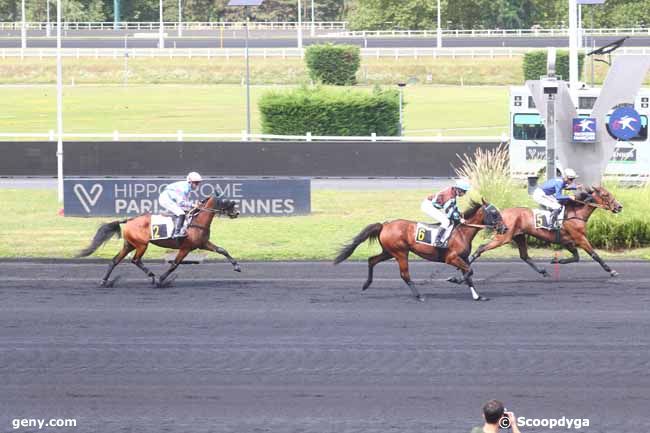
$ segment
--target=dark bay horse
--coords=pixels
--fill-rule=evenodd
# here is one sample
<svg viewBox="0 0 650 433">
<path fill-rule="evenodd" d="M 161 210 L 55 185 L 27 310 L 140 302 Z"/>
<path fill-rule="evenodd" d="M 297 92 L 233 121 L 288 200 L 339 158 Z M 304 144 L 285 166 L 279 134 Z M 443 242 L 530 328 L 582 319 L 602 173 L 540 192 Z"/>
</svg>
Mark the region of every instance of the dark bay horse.
<svg viewBox="0 0 650 433">
<path fill-rule="evenodd" d="M 223 200 L 213 195 L 203 201 L 190 212 L 193 216 L 192 220 L 187 229 L 187 236 L 180 239 L 173 239 L 151 240 L 151 214 L 145 214 L 132 218 L 110 222 L 100 226 L 89 246 L 80 252 L 77 257 L 85 257 L 90 255 L 113 236 L 123 236 L 124 242 L 122 249 L 112 260 L 106 273 L 101 281 L 101 287 L 111 287 L 116 280 L 109 281 L 110 274 L 113 270 L 131 251 L 136 250 L 131 261 L 147 275 L 155 285 L 161 288 L 173 280 L 166 280 L 172 272 L 176 269 L 189 252 L 196 249 L 202 249 L 218 253 L 225 256 L 233 266 L 235 271 L 241 272 L 241 268 L 235 259 L 224 249 L 210 242 L 210 226 L 215 215 L 225 215 L 235 219 L 239 214 L 235 201 Z M 179 250 L 172 265 L 157 281 L 155 275 L 141 261 L 150 243 L 166 248 Z M 123 230 L 119 226 L 125 223 Z"/>
<path fill-rule="evenodd" d="M 567 202 L 565 206 L 565 217 L 559 232 L 536 227 L 533 211 L 529 208 L 511 208 L 505 209 L 501 212 L 504 222 L 508 229 L 505 233 L 496 235 L 492 240 L 478 247 L 469 260 L 470 264 L 487 251 L 514 241 L 518 246 L 520 258 L 540 274 L 548 276 L 547 271 L 543 268 L 538 268 L 528 255 L 527 235 L 550 243 L 562 245 L 572 254 L 571 258 L 557 260 L 553 259 L 552 263 L 566 264 L 580 261 L 577 246 L 586 251 L 607 272 L 614 277 L 619 273 L 612 269 L 600 258 L 587 238 L 586 229 L 587 223 L 594 210 L 600 208 L 616 213 L 622 211 L 623 207 L 604 187 L 594 186 L 590 188 L 583 188 L 576 195 L 577 199 Z M 450 281 L 462 284 L 463 278 L 452 277 Z"/>
<path fill-rule="evenodd" d="M 347 259 L 361 243 L 369 239 L 371 241 L 378 240 L 382 249 L 381 253 L 368 259 L 368 276 L 362 290 L 366 290 L 372 282 L 374 265 L 394 257 L 398 261 L 401 277 L 411 290 L 417 300 L 424 301 L 410 277 L 408 262 L 408 258 L 410 251 L 427 260 L 437 262 L 443 262 L 456 267 L 462 272 L 474 300 L 487 300 L 476 291 L 471 277 L 473 272 L 467 260 L 471 250 L 471 242 L 481 228 L 492 228 L 500 232 L 506 231 L 502 218 L 497 208 L 483 200 L 481 204 L 472 202 L 470 208 L 464 212 L 463 217 L 466 223 L 458 225 L 454 228 L 448 243 L 448 248 L 439 248 L 415 241 L 417 222 L 400 219 L 383 223 L 370 224 L 365 228 L 348 244 L 343 247 L 335 259 L 334 264 L 340 263 Z"/>
</svg>

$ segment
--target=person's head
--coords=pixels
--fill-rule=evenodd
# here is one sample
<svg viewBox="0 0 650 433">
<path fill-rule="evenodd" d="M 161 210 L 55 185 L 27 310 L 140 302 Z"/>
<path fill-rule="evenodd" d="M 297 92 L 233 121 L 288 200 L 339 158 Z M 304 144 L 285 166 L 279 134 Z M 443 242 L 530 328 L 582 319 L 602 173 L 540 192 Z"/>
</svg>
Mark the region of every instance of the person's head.
<svg viewBox="0 0 650 433">
<path fill-rule="evenodd" d="M 190 183 L 192 189 L 196 190 L 199 186 L 202 181 L 202 178 L 200 174 L 196 172 L 190 172 L 187 176 L 187 182 Z"/>
<path fill-rule="evenodd" d="M 487 424 L 497 424 L 503 416 L 505 411 L 503 403 L 497 400 L 490 400 L 484 404 L 483 409 L 483 415 Z"/>
<path fill-rule="evenodd" d="M 467 180 L 463 179 L 457 179 L 454 188 L 459 196 L 463 196 L 464 195 L 471 189 L 471 185 L 470 184 Z"/>
<path fill-rule="evenodd" d="M 565 182 L 569 185 L 573 184 L 576 178 L 578 177 L 576 172 L 572 169 L 570 168 L 566 168 L 563 173 L 563 178 Z"/>
</svg>

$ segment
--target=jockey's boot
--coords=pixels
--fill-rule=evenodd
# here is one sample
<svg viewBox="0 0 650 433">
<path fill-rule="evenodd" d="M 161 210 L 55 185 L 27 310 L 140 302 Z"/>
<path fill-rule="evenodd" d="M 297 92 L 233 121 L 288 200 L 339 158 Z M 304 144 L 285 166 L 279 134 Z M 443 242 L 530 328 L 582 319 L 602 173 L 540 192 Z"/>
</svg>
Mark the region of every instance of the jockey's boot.
<svg viewBox="0 0 650 433">
<path fill-rule="evenodd" d="M 445 236 L 447 230 L 445 229 L 446 228 L 440 227 L 437 234 L 436 238 L 434 242 L 434 246 L 437 247 L 442 248 L 446 247 L 446 242 L 442 241 Z"/>
<path fill-rule="evenodd" d="M 562 210 L 562 207 L 559 208 L 554 210 L 553 210 L 551 214 L 551 223 L 552 227 L 559 228 L 560 228 L 558 222 L 559 224 L 559 216 Z"/>
<path fill-rule="evenodd" d="M 185 218 L 185 215 L 174 216 L 174 231 L 172 235 L 172 238 L 181 238 L 186 236 L 186 234 L 183 229 L 184 222 Z"/>
</svg>

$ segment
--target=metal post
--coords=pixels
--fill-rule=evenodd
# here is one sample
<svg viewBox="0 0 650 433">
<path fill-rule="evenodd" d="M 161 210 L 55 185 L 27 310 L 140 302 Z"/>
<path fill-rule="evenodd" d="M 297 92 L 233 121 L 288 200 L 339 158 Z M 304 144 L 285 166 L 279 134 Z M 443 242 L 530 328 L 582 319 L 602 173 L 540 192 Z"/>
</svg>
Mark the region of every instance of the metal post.
<svg viewBox="0 0 650 433">
<path fill-rule="evenodd" d="M 298 0 L 298 18 L 297 39 L 297 47 L 300 49 L 304 48 L 303 47 L 302 34 L 302 11 L 301 0 Z"/>
<path fill-rule="evenodd" d="M 246 70 L 246 95 L 247 125 L 247 140 L 250 139 L 251 129 L 251 122 L 250 99 L 250 80 L 249 57 L 249 24 L 248 7 L 245 7 L 245 25 L 246 29 L 245 40 L 245 48 Z"/>
<path fill-rule="evenodd" d="M 163 0 L 160 0 L 159 3 L 159 49 L 164 49 L 164 33 L 163 12 Z"/>
<path fill-rule="evenodd" d="M 546 97 L 547 110 L 546 127 L 546 147 L 547 169 L 547 179 L 555 178 L 556 174 L 556 132 L 555 105 L 558 88 L 556 73 L 556 48 L 549 48 L 547 56 L 547 76 L 543 82 L 543 92 Z"/>
<path fill-rule="evenodd" d="M 128 82 L 128 60 L 129 56 L 128 49 L 128 33 L 126 33 L 124 39 L 124 86 L 127 86 Z"/>
<path fill-rule="evenodd" d="M 182 37 L 182 0 L 178 0 L 178 37 Z"/>
<path fill-rule="evenodd" d="M 403 115 L 402 108 L 403 100 L 403 96 L 401 88 L 400 87 L 399 96 L 399 129 L 398 134 L 401 138 L 402 135 L 403 127 Z"/>
<path fill-rule="evenodd" d="M 577 0 L 569 0 L 569 53 L 570 61 L 569 76 L 570 92 L 575 106 L 577 99 L 577 90 L 579 78 L 578 61 L 578 38 L 577 31 L 578 33 L 577 24 Z"/>
<path fill-rule="evenodd" d="M 57 72 L 57 163 L 58 185 L 58 199 L 59 203 L 62 203 L 64 198 L 63 187 L 63 112 L 62 108 L 63 92 L 62 90 L 63 86 L 61 55 L 61 0 L 57 0 L 57 48 L 56 52 Z"/>
<path fill-rule="evenodd" d="M 51 35 L 51 31 L 50 14 L 50 0 L 46 0 L 46 12 L 47 18 L 46 33 L 46 37 L 48 37 L 48 39 Z"/>
<path fill-rule="evenodd" d="M 120 17 L 120 0 L 114 0 L 114 30 L 118 30 L 119 29 Z"/>
<path fill-rule="evenodd" d="M 439 50 L 442 46 L 442 40 L 441 19 L 441 9 L 440 0 L 438 0 L 437 3 L 437 47 Z"/>
<path fill-rule="evenodd" d="M 21 48 L 24 49 L 26 48 L 26 26 L 25 5 L 25 0 L 22 0 L 21 7 L 21 14 L 22 18 L 21 23 Z"/>
<path fill-rule="evenodd" d="M 310 36 L 313 37 L 315 36 L 315 9 L 314 0 L 311 0 L 311 29 Z"/>
<path fill-rule="evenodd" d="M 547 179 L 551 179 L 555 177 L 556 170 L 555 159 L 555 151 L 556 147 L 555 138 L 555 94 L 547 94 L 547 110 L 546 143 L 547 147 L 546 151 L 547 163 Z"/>
</svg>

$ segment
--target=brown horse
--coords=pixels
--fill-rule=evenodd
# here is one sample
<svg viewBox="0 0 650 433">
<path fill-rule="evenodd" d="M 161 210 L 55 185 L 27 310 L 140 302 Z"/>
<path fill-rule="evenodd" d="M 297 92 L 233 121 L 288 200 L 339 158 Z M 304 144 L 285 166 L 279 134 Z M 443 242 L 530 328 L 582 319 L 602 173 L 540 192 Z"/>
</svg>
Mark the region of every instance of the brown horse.
<svg viewBox="0 0 650 433">
<path fill-rule="evenodd" d="M 478 247 L 468 262 L 472 263 L 485 252 L 513 241 L 517 244 L 519 250 L 520 258 L 540 274 L 548 277 L 548 272 L 543 268 L 538 268 L 528 255 L 527 240 L 526 236 L 528 235 L 550 243 L 562 245 L 572 254 L 571 258 L 557 260 L 553 259 L 551 263 L 567 264 L 579 261 L 578 247 L 586 251 L 607 272 L 613 277 L 617 276 L 618 272 L 610 268 L 598 255 L 587 238 L 586 233 L 587 222 L 595 209 L 600 208 L 616 213 L 622 211 L 623 207 L 613 196 L 609 191 L 602 187 L 595 186 L 588 189 L 583 189 L 578 192 L 575 199 L 565 203 L 565 218 L 559 231 L 548 230 L 536 227 L 533 211 L 529 208 L 508 208 L 501 212 L 504 222 L 509 229 L 504 233 L 495 235 L 494 239 Z M 453 277 L 449 280 L 461 284 L 464 279 Z"/>
<path fill-rule="evenodd" d="M 362 290 L 366 290 L 372 282 L 374 265 L 394 257 L 398 261 L 401 277 L 411 290 L 417 300 L 424 301 L 410 277 L 408 262 L 408 258 L 410 251 L 427 260 L 437 262 L 443 262 L 456 267 L 462 272 L 474 300 L 488 300 L 476 291 L 471 278 L 473 271 L 467 261 L 469 255 L 471 251 L 471 242 L 481 228 L 492 228 L 501 233 L 506 231 L 502 218 L 497 208 L 483 200 L 481 204 L 472 202 L 470 208 L 462 214 L 465 221 L 454 228 L 448 243 L 448 248 L 438 248 L 428 244 L 416 242 L 416 222 L 401 219 L 383 223 L 377 223 L 369 225 L 360 232 L 351 242 L 343 247 L 335 259 L 334 264 L 340 263 L 347 259 L 354 251 L 358 245 L 369 239 L 371 241 L 378 240 L 382 248 L 381 253 L 368 259 L 368 276 Z"/>
<path fill-rule="evenodd" d="M 100 226 L 89 246 L 80 252 L 77 257 L 85 257 L 90 255 L 113 236 L 124 236 L 124 243 L 122 249 L 112 260 L 106 273 L 101 281 L 101 287 L 110 287 L 115 283 L 116 279 L 109 281 L 110 274 L 113 270 L 131 251 L 136 250 L 131 262 L 142 270 L 151 280 L 153 284 L 162 287 L 172 282 L 166 278 L 175 270 L 191 250 L 202 249 L 218 253 L 225 256 L 233 266 L 235 271 L 241 272 L 241 268 L 235 259 L 224 249 L 210 242 L 210 226 L 215 215 L 225 215 L 235 219 L 239 214 L 234 201 L 222 200 L 213 195 L 203 201 L 189 212 L 193 217 L 187 231 L 187 236 L 179 239 L 173 239 L 151 240 L 151 214 L 146 214 L 122 220 L 117 220 Z M 149 243 L 167 248 L 179 250 L 170 268 L 161 276 L 157 282 L 154 273 L 144 266 L 141 260 L 147 249 Z M 122 232 L 119 226 L 126 223 Z"/>
</svg>

